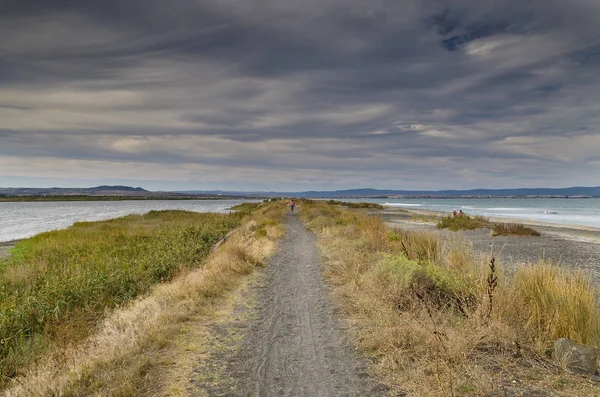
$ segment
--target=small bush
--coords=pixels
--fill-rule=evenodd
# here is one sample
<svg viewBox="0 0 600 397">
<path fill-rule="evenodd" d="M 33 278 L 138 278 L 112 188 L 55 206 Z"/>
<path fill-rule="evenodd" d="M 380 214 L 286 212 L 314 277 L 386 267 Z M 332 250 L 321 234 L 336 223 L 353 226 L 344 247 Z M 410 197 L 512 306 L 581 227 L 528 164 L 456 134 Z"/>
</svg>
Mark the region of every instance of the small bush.
<svg viewBox="0 0 600 397">
<path fill-rule="evenodd" d="M 442 229 L 447 228 L 453 231 L 466 230 L 472 230 L 477 228 L 489 226 L 489 221 L 487 218 L 480 216 L 473 216 L 446 216 L 441 218 L 438 222 L 436 226 L 438 229 Z"/>
<path fill-rule="evenodd" d="M 331 205 L 335 205 L 344 206 L 350 208 L 360 209 L 362 208 L 377 209 L 381 209 L 385 208 L 381 205 L 376 203 L 360 202 L 345 202 L 333 200 L 329 200 L 328 199 L 327 204 Z"/>
<path fill-rule="evenodd" d="M 474 295 L 473 280 L 464 277 L 458 272 L 429 263 L 425 264 L 420 264 L 401 255 L 387 257 L 378 263 L 374 269 L 376 282 L 380 291 L 390 295 L 390 299 L 399 311 L 414 308 L 415 298 L 424 300 L 437 310 L 454 309 L 464 313 L 470 305 L 474 305 L 476 300 Z"/>
<path fill-rule="evenodd" d="M 525 226 L 521 224 L 515 224 L 497 223 L 492 225 L 491 235 L 494 236 L 540 236 L 539 232 L 531 228 Z"/>
</svg>

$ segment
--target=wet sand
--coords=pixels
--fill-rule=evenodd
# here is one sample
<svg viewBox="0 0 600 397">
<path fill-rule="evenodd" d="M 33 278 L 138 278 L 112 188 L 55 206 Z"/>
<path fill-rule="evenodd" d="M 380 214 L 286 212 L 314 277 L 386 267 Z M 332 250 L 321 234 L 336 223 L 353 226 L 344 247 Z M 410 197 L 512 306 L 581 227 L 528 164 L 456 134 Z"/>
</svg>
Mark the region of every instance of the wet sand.
<svg viewBox="0 0 600 397">
<path fill-rule="evenodd" d="M 438 230 L 435 225 L 435 218 L 428 222 L 423 220 L 415 220 L 413 216 L 426 216 L 435 217 L 446 214 L 420 210 L 386 210 L 371 213 L 381 216 L 389 226 L 410 230 L 430 231 L 439 235 L 445 240 L 453 238 L 458 235 L 462 236 L 472 243 L 474 250 L 487 256 L 499 259 L 508 272 L 514 271 L 520 263 L 535 263 L 541 259 L 548 260 L 557 265 L 582 270 L 588 274 L 596 285 L 600 286 L 600 229 L 591 227 L 574 225 L 558 225 L 532 221 L 500 218 L 490 218 L 491 222 L 518 223 L 528 225 L 542 234 L 538 237 L 502 236 L 492 237 L 488 228 L 481 228 L 469 231 L 454 232 L 447 230 Z"/>
</svg>

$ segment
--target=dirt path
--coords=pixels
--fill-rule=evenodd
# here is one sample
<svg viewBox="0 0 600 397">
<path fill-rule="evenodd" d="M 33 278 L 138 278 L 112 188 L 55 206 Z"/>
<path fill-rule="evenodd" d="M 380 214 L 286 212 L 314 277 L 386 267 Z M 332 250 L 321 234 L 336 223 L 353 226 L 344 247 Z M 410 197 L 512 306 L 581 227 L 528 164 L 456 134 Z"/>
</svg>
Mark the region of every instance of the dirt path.
<svg viewBox="0 0 600 397">
<path fill-rule="evenodd" d="M 257 302 L 256 313 L 248 328 L 243 333 L 243 340 L 240 347 L 223 361 L 229 385 L 223 385 L 210 391 L 209 395 L 246 396 L 385 396 L 385 388 L 369 379 L 364 359 L 360 359 L 349 343 L 347 332 L 334 315 L 328 289 L 323 279 L 319 253 L 315 245 L 316 236 L 306 230 L 302 222 L 295 216 L 288 216 L 286 220 L 287 232 L 277 253 L 270 262 L 256 296 Z"/>
</svg>

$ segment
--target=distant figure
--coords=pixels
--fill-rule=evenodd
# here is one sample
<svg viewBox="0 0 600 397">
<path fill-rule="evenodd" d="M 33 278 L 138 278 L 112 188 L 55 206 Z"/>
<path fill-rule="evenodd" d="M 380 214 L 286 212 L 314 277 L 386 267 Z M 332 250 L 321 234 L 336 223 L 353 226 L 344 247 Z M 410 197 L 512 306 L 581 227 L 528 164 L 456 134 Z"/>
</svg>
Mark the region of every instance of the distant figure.
<svg viewBox="0 0 600 397">
<path fill-rule="evenodd" d="M 464 211 L 463 213 L 462 208 L 459 212 L 458 216 L 460 217 L 464 216 Z"/>
<path fill-rule="evenodd" d="M 293 213 L 295 208 L 295 204 L 293 199 L 292 199 L 289 204 L 290 212 L 291 213 Z"/>
<path fill-rule="evenodd" d="M 452 215 L 453 213 L 453 217 L 456 217 L 457 215 L 457 211 L 455 210 L 454 209 Z"/>
</svg>

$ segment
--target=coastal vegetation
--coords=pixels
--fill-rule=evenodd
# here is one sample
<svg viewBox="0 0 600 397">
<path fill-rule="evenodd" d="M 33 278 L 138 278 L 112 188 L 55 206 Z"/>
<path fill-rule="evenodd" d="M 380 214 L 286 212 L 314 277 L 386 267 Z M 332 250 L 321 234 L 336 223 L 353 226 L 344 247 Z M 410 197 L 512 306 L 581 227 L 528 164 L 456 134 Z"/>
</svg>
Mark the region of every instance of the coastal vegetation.
<svg viewBox="0 0 600 397">
<path fill-rule="evenodd" d="M 337 205 L 346 207 L 351 208 L 358 208 L 379 209 L 384 209 L 385 207 L 381 205 L 376 203 L 364 202 L 348 202 L 332 200 L 328 200 L 326 204 L 333 205 Z"/>
<path fill-rule="evenodd" d="M 519 224 L 494 223 L 491 227 L 491 235 L 494 236 L 540 236 L 539 232 L 529 227 Z"/>
<path fill-rule="evenodd" d="M 335 299 L 341 311 L 351 322 L 356 346 L 374 359 L 374 370 L 393 389 L 409 396 L 436 395 L 444 396 L 521 395 L 529 390 L 554 390 L 565 396 L 597 395 L 600 388 L 584 378 L 569 373 L 549 359 L 554 340 L 563 337 L 592 346 L 600 346 L 600 311 L 597 305 L 598 295 L 584 274 L 544 263 L 522 264 L 513 275 L 504 274 L 502 264 L 494 258 L 477 255 L 467 243 L 458 236 L 450 240 L 440 240 L 434 233 L 412 232 L 387 227 L 380 218 L 368 216 L 363 212 L 315 201 L 302 201 L 302 215 L 309 228 L 319 235 L 319 243 L 324 260 L 326 275 L 332 285 Z M 472 223 L 484 223 L 473 218 Z"/>
<path fill-rule="evenodd" d="M 490 224 L 488 219 L 482 216 L 474 216 L 465 215 L 461 216 L 444 216 L 440 218 L 436 225 L 437 229 L 443 229 L 447 228 L 453 231 L 466 230 L 471 230 L 482 227 L 489 227 Z"/>
<path fill-rule="evenodd" d="M 133 215 L 101 222 L 80 222 L 65 230 L 44 233 L 17 243 L 10 257 L 0 263 L 0 328 L 2 332 L 0 344 L 0 385 L 4 385 L 53 346 L 65 345 L 87 337 L 107 311 L 121 307 L 133 299 L 148 292 L 155 284 L 171 280 L 183 271 L 201 266 L 212 246 L 242 222 L 242 214 L 204 214 L 180 211 L 152 211 L 144 215 Z"/>
</svg>

